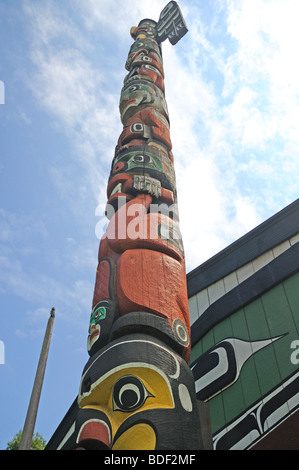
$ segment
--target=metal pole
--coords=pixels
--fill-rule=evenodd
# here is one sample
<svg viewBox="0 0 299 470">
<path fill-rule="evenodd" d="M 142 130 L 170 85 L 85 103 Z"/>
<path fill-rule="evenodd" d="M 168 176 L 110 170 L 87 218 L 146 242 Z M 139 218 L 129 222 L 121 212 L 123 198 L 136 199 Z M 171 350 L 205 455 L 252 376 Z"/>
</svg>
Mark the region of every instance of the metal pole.
<svg viewBox="0 0 299 470">
<path fill-rule="evenodd" d="M 51 308 L 50 317 L 48 321 L 41 352 L 36 374 L 31 396 L 28 408 L 25 422 L 24 427 L 20 441 L 19 450 L 30 450 L 33 436 L 34 430 L 37 414 L 41 393 L 49 349 L 53 327 L 54 320 L 55 316 L 55 308 Z"/>
</svg>

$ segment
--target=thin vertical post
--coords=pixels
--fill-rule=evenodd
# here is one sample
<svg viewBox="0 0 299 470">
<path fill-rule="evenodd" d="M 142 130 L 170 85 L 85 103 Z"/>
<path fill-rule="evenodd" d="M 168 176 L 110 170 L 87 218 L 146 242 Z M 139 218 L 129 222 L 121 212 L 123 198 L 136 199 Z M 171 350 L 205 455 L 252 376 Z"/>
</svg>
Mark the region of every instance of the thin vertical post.
<svg viewBox="0 0 299 470">
<path fill-rule="evenodd" d="M 48 354 L 52 333 L 55 315 L 55 308 L 51 308 L 50 317 L 48 321 L 45 334 L 40 356 L 36 374 L 31 396 L 28 408 L 22 436 L 20 441 L 19 450 L 30 450 L 34 431 L 38 408 L 41 394 L 44 377 Z"/>
</svg>

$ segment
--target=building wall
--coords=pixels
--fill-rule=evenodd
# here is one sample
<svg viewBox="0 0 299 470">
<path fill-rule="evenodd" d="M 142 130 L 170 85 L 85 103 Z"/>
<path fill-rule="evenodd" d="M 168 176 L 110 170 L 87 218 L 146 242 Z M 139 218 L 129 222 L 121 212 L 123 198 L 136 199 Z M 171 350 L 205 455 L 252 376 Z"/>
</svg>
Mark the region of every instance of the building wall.
<svg viewBox="0 0 299 470">
<path fill-rule="evenodd" d="M 189 298 L 189 302 L 190 320 L 192 324 L 202 315 L 211 304 L 240 284 L 269 263 L 286 251 L 292 246 L 299 242 L 299 233 L 289 239 L 288 239 L 249 262 L 225 276 L 216 282 L 201 290 L 195 295 Z"/>
<path fill-rule="evenodd" d="M 192 347 L 190 363 L 194 376 L 198 400 L 206 402 L 209 407 L 215 449 L 299 449 L 298 439 L 299 427 L 299 236 L 299 199 L 292 204 L 187 275 L 191 329 Z M 76 398 L 47 445 L 48 450 L 69 448 L 74 435 L 75 418 L 78 412 L 78 406 Z"/>
<path fill-rule="evenodd" d="M 295 230 L 284 238 L 282 233 L 277 242 L 260 253 L 258 249 L 252 251 L 258 254 L 231 271 L 223 268 L 223 253 L 213 260 L 213 270 L 209 264 L 197 272 L 198 282 L 203 288 L 194 293 L 194 278 L 192 286 L 193 295 L 188 298 L 193 335 L 192 352 L 190 362 L 195 378 L 197 398 L 209 403 L 214 449 L 248 449 L 262 442 L 274 429 L 278 439 L 275 445 L 279 442 L 279 427 L 284 422 L 284 430 L 289 418 L 299 420 L 299 360 L 299 353 L 295 357 L 293 346 L 299 343 L 299 234 Z M 255 232 L 255 237 L 259 242 L 271 231 L 275 230 L 275 219 L 267 227 L 263 227 Z M 242 239 L 243 251 L 247 250 L 254 234 L 248 234 L 248 240 Z M 202 282 L 200 276 L 208 278 L 204 270 L 214 272 L 210 275 L 214 283 Z M 295 212 L 295 224 L 298 230 L 299 204 Z M 282 215 L 278 214 L 276 221 L 281 228 Z M 233 257 L 235 248 L 233 247 L 226 259 Z M 217 276 L 217 267 L 220 272 L 225 272 L 224 276 Z M 289 209 L 283 215 L 288 218 Z"/>
</svg>

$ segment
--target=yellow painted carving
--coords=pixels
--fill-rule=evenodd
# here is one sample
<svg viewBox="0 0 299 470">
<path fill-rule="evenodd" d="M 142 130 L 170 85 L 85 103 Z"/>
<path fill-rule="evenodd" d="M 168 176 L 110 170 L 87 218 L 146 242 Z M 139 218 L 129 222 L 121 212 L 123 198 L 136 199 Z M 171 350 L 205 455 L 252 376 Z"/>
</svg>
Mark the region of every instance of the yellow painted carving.
<svg viewBox="0 0 299 470">
<path fill-rule="evenodd" d="M 134 426 L 133 426 L 126 431 L 117 439 L 112 448 L 112 450 L 154 450 L 156 445 L 156 436 L 154 431 L 150 425 L 144 423 L 140 423 Z"/>
<path fill-rule="evenodd" d="M 128 364 L 119 367 L 108 372 L 95 383 L 92 386 L 90 392 L 78 397 L 78 403 L 80 408 L 89 409 L 95 409 L 104 412 L 111 424 L 112 430 L 112 440 L 120 426 L 128 417 L 140 412 L 151 409 L 165 409 L 174 408 L 174 401 L 170 383 L 167 377 L 159 370 L 155 370 L 154 365 L 152 368 L 132 365 L 131 363 L 131 368 Z M 138 377 L 142 382 L 149 394 L 142 406 L 133 411 L 126 412 L 113 409 L 113 388 L 116 382 L 122 377 L 129 375 Z M 153 447 L 147 447 L 153 443 L 152 428 L 150 432 L 146 427 L 146 434 L 150 440 L 146 446 L 150 451 Z M 142 439 L 139 445 L 136 441 L 136 445 L 142 447 L 136 447 L 133 449 L 145 449 Z M 119 440 L 122 436 L 116 441 L 125 442 Z M 136 424 L 132 429 L 136 428 Z"/>
</svg>

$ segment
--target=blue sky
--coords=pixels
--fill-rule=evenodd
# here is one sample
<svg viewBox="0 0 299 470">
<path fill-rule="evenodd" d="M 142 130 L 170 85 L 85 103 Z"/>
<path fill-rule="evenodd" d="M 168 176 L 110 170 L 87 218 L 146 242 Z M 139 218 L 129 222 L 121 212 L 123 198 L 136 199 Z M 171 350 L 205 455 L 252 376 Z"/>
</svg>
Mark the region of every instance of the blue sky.
<svg viewBox="0 0 299 470">
<path fill-rule="evenodd" d="M 166 0 L 60 0 L 0 0 L 0 92 L 4 87 L 4 99 L 0 105 L 0 339 L 5 345 L 5 364 L 0 364 L 0 449 L 23 427 L 44 333 L 51 308 L 56 307 L 56 317 L 36 428 L 48 441 L 76 395 L 82 370 L 87 360 L 86 342 L 97 260 L 98 238 L 105 223 L 106 185 L 115 146 L 122 128 L 118 108 L 119 97 L 126 71 L 124 66 L 132 40 L 128 30 L 145 17 L 157 20 Z M 299 98 L 299 70 L 297 56 L 299 33 L 297 26 L 299 7 L 297 0 L 179 0 L 189 31 L 177 45 L 163 44 L 166 96 L 170 115 L 181 223 L 188 272 L 293 201 L 298 198 Z"/>
</svg>

